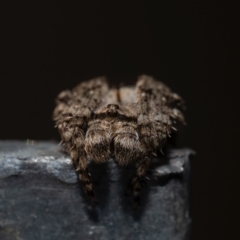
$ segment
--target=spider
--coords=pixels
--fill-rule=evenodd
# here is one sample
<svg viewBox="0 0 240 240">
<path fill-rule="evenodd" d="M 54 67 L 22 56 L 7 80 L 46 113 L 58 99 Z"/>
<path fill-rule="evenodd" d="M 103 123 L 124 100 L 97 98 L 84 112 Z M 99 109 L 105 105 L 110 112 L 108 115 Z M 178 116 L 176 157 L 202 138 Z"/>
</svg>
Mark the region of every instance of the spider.
<svg viewBox="0 0 240 240">
<path fill-rule="evenodd" d="M 139 76 L 135 87 L 120 87 L 119 89 L 109 88 L 105 77 L 98 77 L 91 80 L 82 82 L 71 91 L 67 90 L 60 93 L 56 100 L 56 107 L 53 114 L 53 118 L 59 131 L 62 140 L 70 156 L 78 174 L 80 180 L 83 184 L 84 191 L 90 196 L 93 201 L 96 201 L 93 191 L 93 185 L 91 181 L 91 176 L 88 170 L 88 165 L 90 161 L 94 161 L 98 163 L 103 163 L 112 157 L 118 164 L 123 166 L 132 163 L 136 164 L 135 174 L 130 182 L 129 188 L 133 193 L 135 203 L 139 202 L 141 186 L 146 174 L 152 157 L 163 147 L 166 140 L 174 129 L 175 123 L 184 123 L 184 117 L 182 113 L 178 108 L 183 105 L 183 100 L 178 94 L 174 93 L 163 83 L 154 79 L 153 77 L 145 75 Z"/>
</svg>

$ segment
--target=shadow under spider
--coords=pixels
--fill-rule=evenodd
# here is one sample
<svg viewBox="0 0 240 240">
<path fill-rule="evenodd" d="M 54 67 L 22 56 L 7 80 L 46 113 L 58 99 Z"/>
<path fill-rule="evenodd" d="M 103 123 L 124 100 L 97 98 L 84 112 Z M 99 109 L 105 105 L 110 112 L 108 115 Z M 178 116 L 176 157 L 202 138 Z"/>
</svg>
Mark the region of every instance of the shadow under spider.
<svg viewBox="0 0 240 240">
<path fill-rule="evenodd" d="M 84 204 L 84 209 L 90 220 L 94 222 L 98 222 L 101 221 L 102 215 L 108 213 L 109 209 L 109 204 L 116 208 L 115 204 L 120 204 L 121 210 L 123 215 L 131 215 L 136 221 L 140 221 L 144 213 L 149 202 L 149 198 L 151 187 L 156 186 L 162 187 L 168 184 L 169 181 L 174 178 L 181 180 L 181 176 L 177 175 L 177 176 L 170 174 L 166 176 L 155 178 L 152 173 L 154 169 L 168 163 L 169 158 L 168 158 L 167 154 L 163 156 L 159 156 L 150 162 L 149 171 L 147 172 L 147 176 L 150 180 L 145 179 L 142 185 L 140 197 L 140 202 L 138 206 L 134 208 L 133 192 L 126 196 L 126 193 L 132 178 L 135 174 L 136 169 L 135 164 L 130 164 L 124 167 L 117 165 L 116 169 L 113 162 L 109 162 L 101 164 L 98 164 L 92 161 L 89 165 L 89 172 L 91 173 L 93 186 L 93 190 L 98 203 L 91 202 L 90 197 L 83 191 L 82 184 L 79 182 L 81 196 L 83 200 Z M 113 199 L 109 199 L 110 197 L 110 191 L 112 187 L 117 187 L 117 196 L 113 196 L 113 198 L 119 198 L 120 200 L 113 203 Z M 117 177 L 114 184 L 112 183 L 110 174 L 114 174 L 119 175 L 119 178 Z"/>
</svg>

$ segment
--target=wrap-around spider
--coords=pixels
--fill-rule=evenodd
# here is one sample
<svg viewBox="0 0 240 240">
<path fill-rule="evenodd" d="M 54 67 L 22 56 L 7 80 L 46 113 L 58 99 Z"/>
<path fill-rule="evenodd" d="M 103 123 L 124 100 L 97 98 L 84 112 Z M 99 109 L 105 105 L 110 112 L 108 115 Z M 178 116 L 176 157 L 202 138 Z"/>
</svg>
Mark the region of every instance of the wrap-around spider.
<svg viewBox="0 0 240 240">
<path fill-rule="evenodd" d="M 82 82 L 71 91 L 66 90 L 59 94 L 56 101 L 57 105 L 54 111 L 53 117 L 59 130 L 63 142 L 72 160 L 80 179 L 83 184 L 84 191 L 95 201 L 90 174 L 88 171 L 88 164 L 91 160 L 102 164 L 112 157 L 119 165 L 126 165 L 132 162 L 136 164 L 136 171 L 131 181 L 129 188 L 133 191 L 134 197 L 134 201 L 138 203 L 140 194 L 141 184 L 146 175 L 151 158 L 161 149 L 172 130 L 177 130 L 173 127 L 177 122 L 184 123 L 184 118 L 182 113 L 177 107 L 181 106 L 183 102 L 182 98 L 177 94 L 172 92 L 166 85 L 150 76 L 144 75 L 139 77 L 135 87 L 122 87 L 109 89 L 105 77 L 100 77 L 87 81 Z"/>
</svg>

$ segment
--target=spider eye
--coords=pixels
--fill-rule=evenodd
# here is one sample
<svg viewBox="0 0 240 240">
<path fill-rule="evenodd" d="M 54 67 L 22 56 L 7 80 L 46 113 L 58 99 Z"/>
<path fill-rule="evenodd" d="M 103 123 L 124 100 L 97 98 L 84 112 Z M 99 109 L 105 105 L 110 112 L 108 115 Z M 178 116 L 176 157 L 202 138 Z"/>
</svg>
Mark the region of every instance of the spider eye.
<svg viewBox="0 0 240 240">
<path fill-rule="evenodd" d="M 119 106 L 116 104 L 109 104 L 108 103 L 107 108 L 112 109 L 119 109 Z"/>
</svg>

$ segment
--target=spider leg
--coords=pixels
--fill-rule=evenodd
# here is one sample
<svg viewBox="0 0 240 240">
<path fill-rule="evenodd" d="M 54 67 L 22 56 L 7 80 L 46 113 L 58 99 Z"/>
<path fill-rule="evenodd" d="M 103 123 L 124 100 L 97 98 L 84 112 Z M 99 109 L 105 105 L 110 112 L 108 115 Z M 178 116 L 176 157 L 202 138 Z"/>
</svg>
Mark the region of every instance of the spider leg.
<svg viewBox="0 0 240 240">
<path fill-rule="evenodd" d="M 91 180 L 91 176 L 89 172 L 88 171 L 87 164 L 88 166 L 86 154 L 81 154 L 84 153 L 84 149 L 82 149 L 81 153 L 79 152 L 80 153 L 78 158 L 79 160 L 77 165 L 76 166 L 76 170 L 78 174 L 80 180 L 83 184 L 83 188 L 85 192 L 93 200 L 91 201 L 97 202 L 97 201 L 94 194 L 93 189 L 93 185 Z"/>
<path fill-rule="evenodd" d="M 134 192 L 134 198 L 135 202 L 139 202 L 139 197 L 141 186 L 143 180 L 146 176 L 146 172 L 148 168 L 151 156 L 155 153 L 156 149 L 161 149 L 165 142 L 167 137 L 170 135 L 174 121 L 184 123 L 184 118 L 180 110 L 171 107 L 174 105 L 181 105 L 183 102 L 180 96 L 172 92 L 171 89 L 161 82 L 157 81 L 151 76 L 142 75 L 139 78 L 136 86 L 137 90 L 137 111 L 138 119 L 137 117 L 138 130 L 140 135 L 140 139 L 141 147 L 145 153 L 145 157 L 141 159 L 137 166 L 136 177 L 132 181 L 131 186 Z"/>
<path fill-rule="evenodd" d="M 141 187 L 143 183 L 143 182 L 146 178 L 146 174 L 149 166 L 150 160 L 150 156 L 144 156 L 137 164 L 136 171 L 134 177 L 133 177 L 129 187 L 128 190 L 128 192 L 133 191 L 134 199 L 135 206 L 139 204 Z"/>
<path fill-rule="evenodd" d="M 87 155 L 84 149 L 85 145 L 85 137 L 83 132 L 77 127 L 76 126 L 74 136 L 72 140 L 73 144 L 73 148 L 69 151 L 71 158 L 72 159 L 79 177 L 79 180 L 82 182 L 84 191 L 89 195 L 92 200 L 92 201 L 97 202 L 94 195 L 93 189 L 93 185 L 91 179 L 90 172 L 89 174 L 87 165 L 88 167 Z"/>
<path fill-rule="evenodd" d="M 83 82 L 73 89 L 71 93 L 67 91 L 60 94 L 57 101 L 57 105 L 54 112 L 54 118 L 62 139 L 66 146 L 67 150 L 78 173 L 80 180 L 83 184 L 84 191 L 91 197 L 93 201 L 96 201 L 94 195 L 93 191 L 93 187 L 90 176 L 88 172 L 87 163 L 87 155 L 85 151 L 85 136 L 87 129 L 89 120 L 91 119 L 92 112 L 98 107 L 104 98 L 106 93 L 109 89 L 104 77 L 99 77 L 101 78 L 96 78 L 89 81 Z"/>
<path fill-rule="evenodd" d="M 169 101 L 167 97 L 170 95 L 170 89 L 160 82 L 149 76 L 144 75 L 140 76 L 136 85 L 137 111 L 137 120 L 138 132 L 140 137 L 140 141 L 142 156 L 137 164 L 136 172 L 134 177 L 131 183 L 131 189 L 133 190 L 135 205 L 139 202 L 140 191 L 142 182 L 146 177 L 146 173 L 148 169 L 151 158 L 159 147 L 161 148 L 169 132 L 170 132 L 169 127 L 171 124 L 170 120 L 168 116 L 162 112 L 163 109 L 166 105 L 166 101 Z"/>
</svg>

